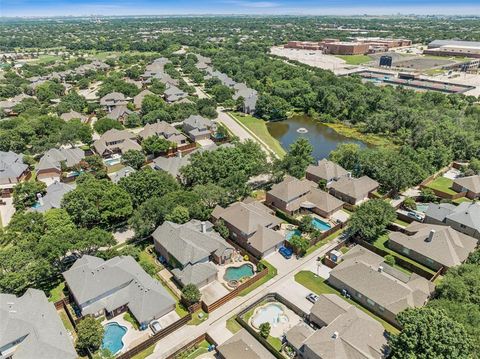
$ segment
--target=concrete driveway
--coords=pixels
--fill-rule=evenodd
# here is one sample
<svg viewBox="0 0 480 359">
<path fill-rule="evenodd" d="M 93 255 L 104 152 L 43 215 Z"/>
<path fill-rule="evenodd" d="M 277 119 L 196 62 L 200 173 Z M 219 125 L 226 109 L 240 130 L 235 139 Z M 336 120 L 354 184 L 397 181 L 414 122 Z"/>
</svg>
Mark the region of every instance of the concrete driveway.
<svg viewBox="0 0 480 359">
<path fill-rule="evenodd" d="M 3 227 L 7 226 L 15 212 L 15 209 L 13 205 L 13 197 L 7 197 L 9 198 L 5 198 L 1 199 L 6 203 L 4 205 L 0 205 L 0 209 L 1 223 Z"/>
<path fill-rule="evenodd" d="M 310 264 L 304 268 L 304 270 L 308 270 L 321 277 L 325 279 L 328 279 L 330 274 L 331 268 L 328 267 L 321 263 L 319 263 L 315 261 L 315 262 L 308 263 Z"/>
<path fill-rule="evenodd" d="M 309 313 L 311 308 L 314 305 L 306 299 L 306 296 L 312 292 L 305 287 L 295 281 L 293 277 L 290 280 L 282 284 L 282 286 L 277 289 L 277 292 L 285 298 L 294 304 L 302 310 L 307 313 Z"/>
</svg>

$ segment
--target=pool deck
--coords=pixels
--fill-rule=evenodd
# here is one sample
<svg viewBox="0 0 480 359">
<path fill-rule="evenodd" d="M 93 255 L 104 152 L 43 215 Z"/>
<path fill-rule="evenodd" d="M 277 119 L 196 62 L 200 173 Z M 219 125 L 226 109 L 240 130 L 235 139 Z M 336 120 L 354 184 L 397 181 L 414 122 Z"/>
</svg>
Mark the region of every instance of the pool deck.
<svg viewBox="0 0 480 359">
<path fill-rule="evenodd" d="M 256 308 L 251 318 L 249 319 L 248 324 L 257 331 L 259 330 L 252 325 L 252 321 L 255 316 L 259 310 L 273 304 L 277 305 L 281 307 L 284 315 L 288 318 L 288 322 L 284 323 L 279 323 L 271 325 L 270 335 L 273 337 L 279 338 L 286 334 L 286 332 L 296 325 L 301 322 L 302 319 L 295 313 L 280 302 L 272 301 L 260 306 Z"/>
</svg>

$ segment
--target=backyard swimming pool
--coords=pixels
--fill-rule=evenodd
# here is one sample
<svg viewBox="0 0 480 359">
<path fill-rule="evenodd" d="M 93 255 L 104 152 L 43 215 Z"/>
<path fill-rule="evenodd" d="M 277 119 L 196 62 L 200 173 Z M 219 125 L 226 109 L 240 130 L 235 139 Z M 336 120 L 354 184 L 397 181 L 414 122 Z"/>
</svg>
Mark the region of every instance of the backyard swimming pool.
<svg viewBox="0 0 480 359">
<path fill-rule="evenodd" d="M 417 203 L 416 206 L 416 211 L 423 213 L 425 213 L 426 212 L 429 205 L 428 203 Z"/>
<path fill-rule="evenodd" d="M 288 230 L 285 237 L 287 241 L 290 241 L 291 239 L 294 235 L 301 236 L 301 231 L 297 229 L 289 231 Z"/>
<path fill-rule="evenodd" d="M 251 320 L 251 325 L 257 329 L 258 329 L 262 323 L 269 323 L 273 327 L 280 323 L 287 323 L 289 320 L 285 313 L 283 308 L 280 304 L 276 303 L 270 303 L 266 305 L 257 309 L 254 314 Z"/>
<path fill-rule="evenodd" d="M 107 349 L 113 354 L 115 354 L 122 349 L 124 345 L 122 339 L 127 332 L 127 328 L 118 324 L 118 323 L 113 322 L 109 323 L 105 326 L 105 331 L 103 339 L 101 349 Z"/>
<path fill-rule="evenodd" d="M 110 166 L 111 166 L 121 163 L 121 158 L 112 158 L 108 159 L 105 159 L 104 161 L 105 165 Z"/>
<path fill-rule="evenodd" d="M 330 229 L 331 228 L 330 224 L 327 223 L 323 221 L 318 218 L 314 217 L 312 220 L 312 225 L 317 229 L 321 231 L 326 231 Z"/>
<path fill-rule="evenodd" d="M 254 274 L 254 270 L 252 265 L 250 264 L 244 264 L 238 267 L 231 267 L 227 268 L 225 272 L 224 279 L 228 281 L 238 281 L 245 277 L 252 277 Z"/>
</svg>

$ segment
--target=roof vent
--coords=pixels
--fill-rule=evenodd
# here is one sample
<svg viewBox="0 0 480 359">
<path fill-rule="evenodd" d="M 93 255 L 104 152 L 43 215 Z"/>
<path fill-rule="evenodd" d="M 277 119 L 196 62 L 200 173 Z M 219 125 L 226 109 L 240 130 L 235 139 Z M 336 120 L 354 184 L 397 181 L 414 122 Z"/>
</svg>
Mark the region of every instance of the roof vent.
<svg viewBox="0 0 480 359">
<path fill-rule="evenodd" d="M 206 233 L 206 222 L 202 221 L 201 224 L 201 231 L 202 233 Z"/>
<path fill-rule="evenodd" d="M 383 272 L 383 266 L 379 266 L 378 268 L 378 272 L 381 272 L 379 273 Z"/>
<path fill-rule="evenodd" d="M 434 236 L 436 232 L 433 228 L 432 230 L 430 230 L 428 237 L 426 241 L 429 242 L 431 242 L 432 241 Z"/>
<path fill-rule="evenodd" d="M 335 331 L 332 336 L 333 339 L 337 339 L 339 337 L 339 333 L 336 331 Z"/>
</svg>

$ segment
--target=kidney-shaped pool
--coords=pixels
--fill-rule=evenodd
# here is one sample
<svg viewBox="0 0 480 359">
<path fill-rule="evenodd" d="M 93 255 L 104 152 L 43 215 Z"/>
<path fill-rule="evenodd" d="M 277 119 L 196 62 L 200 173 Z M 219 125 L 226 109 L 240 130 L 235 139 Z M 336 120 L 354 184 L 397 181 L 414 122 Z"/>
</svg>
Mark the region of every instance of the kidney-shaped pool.
<svg viewBox="0 0 480 359">
<path fill-rule="evenodd" d="M 108 349 L 112 354 L 116 354 L 118 352 L 123 348 L 124 344 L 122 339 L 125 335 L 127 331 L 126 327 L 122 326 L 115 322 L 112 322 L 105 325 L 105 331 L 103 339 L 101 349 Z"/>
</svg>

